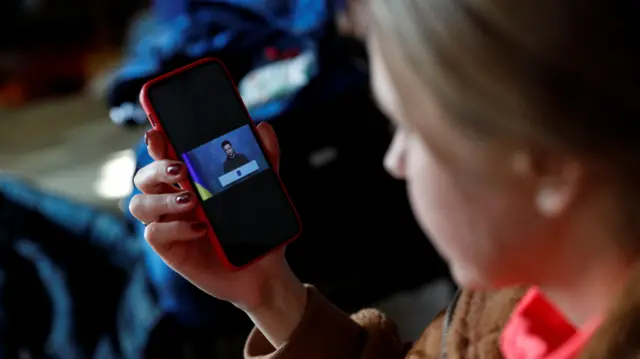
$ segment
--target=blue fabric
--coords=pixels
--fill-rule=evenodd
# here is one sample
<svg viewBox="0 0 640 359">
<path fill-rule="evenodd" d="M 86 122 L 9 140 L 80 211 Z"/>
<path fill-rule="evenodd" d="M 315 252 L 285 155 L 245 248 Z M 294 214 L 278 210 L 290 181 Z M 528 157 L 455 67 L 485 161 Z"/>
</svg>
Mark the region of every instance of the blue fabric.
<svg viewBox="0 0 640 359">
<path fill-rule="evenodd" d="M 155 30 L 143 38 L 134 51 L 129 54 L 112 82 L 108 97 L 109 107 L 118 109 L 124 104 L 136 104 L 140 88 L 144 82 L 174 68 L 173 59 L 189 59 L 196 60 L 209 55 L 224 60 L 229 53 L 241 57 L 242 63 L 240 72 L 267 64 L 272 60 L 265 58 L 264 50 L 269 47 L 285 50 L 297 49 L 301 52 L 312 52 L 319 58 L 319 42 L 327 35 L 326 31 L 332 24 L 334 12 L 345 7 L 345 1 L 325 0 L 177 0 L 179 10 L 172 9 L 167 0 L 156 0 L 156 11 L 165 15 L 158 15 Z M 296 105 L 298 92 L 294 92 L 287 98 L 269 102 L 251 110 L 255 121 L 265 121 L 278 116 Z M 323 88 L 321 96 L 352 87 L 353 74 L 347 74 L 348 78 L 336 87 Z M 144 122 L 136 118 L 112 119 L 119 124 Z M 169 16 L 170 11 L 176 10 L 176 15 Z M 248 59 L 249 64 L 244 64 L 244 59 Z M 338 75 L 323 71 L 331 76 Z M 319 99 L 308 99 L 315 102 Z"/>
<path fill-rule="evenodd" d="M 180 15 L 186 12 L 188 5 L 188 0 L 153 0 L 152 4 L 152 8 L 155 18 L 160 22 L 171 20 Z"/>
<path fill-rule="evenodd" d="M 17 179 L 1 176 L 0 181 L 0 243 L 2 259 L 0 265 L 0 358 L 18 357 L 19 346 L 31 352 L 31 357 L 77 359 L 140 359 L 150 334 L 161 314 L 147 281 L 140 243 L 135 237 L 130 223 L 121 216 L 112 215 L 61 197 L 42 192 Z M 29 274 L 28 268 L 33 268 L 33 273 Z M 25 300 L 31 305 L 23 305 Z"/>
<path fill-rule="evenodd" d="M 287 111 L 291 111 L 303 109 L 308 106 L 319 103 L 327 102 L 363 85 L 369 81 L 368 74 L 354 67 L 354 65 L 349 63 L 339 63 L 330 68 L 324 68 L 321 73 L 318 71 L 314 80 L 314 90 L 310 95 L 305 93 L 301 94 L 304 89 L 301 89 L 287 98 L 274 101 L 269 101 L 264 104 L 252 107 L 248 109 L 253 120 L 257 122 L 268 121 L 272 120 L 283 114 Z"/>
<path fill-rule="evenodd" d="M 133 236 L 131 229 L 131 224 L 119 217 L 85 204 L 74 202 L 66 198 L 38 190 L 18 179 L 0 175 L 0 192 L 5 199 L 19 204 L 22 209 L 40 214 L 53 224 L 79 237 L 86 238 L 89 245 L 106 249 L 106 253 L 110 256 L 109 261 L 121 267 L 127 269 L 138 261 L 142 253 L 140 244 Z M 3 217 L 3 221 L 8 219 Z"/>
<path fill-rule="evenodd" d="M 157 75 L 159 75 L 162 69 L 162 63 L 163 57 L 170 56 L 175 53 L 184 42 L 187 36 L 187 32 L 191 23 L 190 18 L 183 14 L 165 22 L 156 22 L 154 28 L 154 33 L 140 38 L 140 41 L 136 42 L 133 51 L 126 58 L 116 74 L 116 80 L 115 85 L 122 81 Z"/>
<path fill-rule="evenodd" d="M 177 67 L 207 56 L 217 57 L 225 61 L 232 61 L 235 68 L 235 80 L 251 67 L 259 66 L 265 62 L 264 50 L 268 47 L 298 48 L 304 50 L 313 49 L 323 35 L 325 26 L 330 20 L 329 11 L 325 7 L 325 0 L 250 0 L 187 0 L 187 11 L 155 23 L 153 31 L 142 38 L 128 54 L 111 82 L 108 90 L 107 101 L 110 109 L 117 109 L 126 104 L 136 104 L 141 86 L 150 79 Z M 115 115 L 111 119 L 119 125 L 142 123 L 144 119 L 137 118 L 133 113 L 124 118 Z"/>
<path fill-rule="evenodd" d="M 271 45 L 268 40 L 280 36 L 288 36 L 308 41 L 320 39 L 324 32 L 324 26 L 331 18 L 330 10 L 326 8 L 326 0 L 300 0 L 296 1 L 284 0 L 202 0 L 198 1 L 188 0 L 187 5 L 191 11 L 180 12 L 178 16 L 163 18 L 166 22 L 159 21 L 156 32 L 149 35 L 125 61 L 118 74 L 119 81 L 157 75 L 161 72 L 164 60 L 179 53 L 192 57 L 194 60 L 204 56 L 208 53 L 242 49 L 256 49 L 257 54 L 263 47 Z"/>
</svg>

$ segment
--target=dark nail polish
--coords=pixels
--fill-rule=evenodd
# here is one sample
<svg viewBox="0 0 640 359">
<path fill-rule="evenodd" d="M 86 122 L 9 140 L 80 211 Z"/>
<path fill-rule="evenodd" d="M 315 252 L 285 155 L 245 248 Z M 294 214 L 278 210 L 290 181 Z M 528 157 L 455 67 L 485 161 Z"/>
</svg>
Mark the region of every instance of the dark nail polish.
<svg viewBox="0 0 640 359">
<path fill-rule="evenodd" d="M 166 170 L 168 174 L 175 176 L 181 173 L 181 165 L 177 164 L 168 166 Z"/>
<path fill-rule="evenodd" d="M 191 193 L 185 193 L 181 194 L 176 197 L 176 202 L 179 204 L 183 204 L 181 205 L 188 204 L 191 200 Z"/>
<path fill-rule="evenodd" d="M 204 223 L 195 223 L 191 225 L 191 229 L 196 232 L 200 232 L 204 231 L 208 229 L 207 225 Z"/>
</svg>

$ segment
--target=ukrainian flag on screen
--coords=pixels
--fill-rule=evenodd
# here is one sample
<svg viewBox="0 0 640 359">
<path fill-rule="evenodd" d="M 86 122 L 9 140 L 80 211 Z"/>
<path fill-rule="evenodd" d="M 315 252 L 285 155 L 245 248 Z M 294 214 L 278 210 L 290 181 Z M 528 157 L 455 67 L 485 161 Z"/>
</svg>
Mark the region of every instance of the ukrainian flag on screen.
<svg viewBox="0 0 640 359">
<path fill-rule="evenodd" d="M 195 183 L 196 191 L 197 189 L 198 193 L 203 201 L 205 201 L 213 196 L 212 193 L 203 186 L 198 183 Z"/>
</svg>

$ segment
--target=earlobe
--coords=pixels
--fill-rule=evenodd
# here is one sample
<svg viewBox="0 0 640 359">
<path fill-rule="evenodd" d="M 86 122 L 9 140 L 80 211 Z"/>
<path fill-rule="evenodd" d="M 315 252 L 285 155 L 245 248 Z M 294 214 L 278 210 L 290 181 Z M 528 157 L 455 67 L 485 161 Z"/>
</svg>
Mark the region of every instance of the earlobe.
<svg viewBox="0 0 640 359">
<path fill-rule="evenodd" d="M 536 195 L 536 207 L 539 214 L 545 217 L 557 217 L 563 210 L 568 202 L 567 199 L 566 194 L 563 194 L 561 189 L 554 188 L 550 186 L 541 186 Z"/>
<path fill-rule="evenodd" d="M 513 170 L 518 176 L 530 179 L 535 184 L 534 201 L 537 212 L 544 217 L 556 217 L 562 214 L 574 199 L 579 184 L 582 171 L 578 163 L 568 159 L 563 160 L 554 156 L 535 156 L 532 152 L 520 151 L 513 156 L 512 163 Z"/>
<path fill-rule="evenodd" d="M 572 203 L 577 195 L 580 184 L 580 180 L 582 172 L 579 165 L 572 163 L 566 163 L 559 172 L 546 178 L 541 178 L 536 195 L 536 206 L 539 213 L 546 217 L 556 217 L 562 214 Z"/>
</svg>

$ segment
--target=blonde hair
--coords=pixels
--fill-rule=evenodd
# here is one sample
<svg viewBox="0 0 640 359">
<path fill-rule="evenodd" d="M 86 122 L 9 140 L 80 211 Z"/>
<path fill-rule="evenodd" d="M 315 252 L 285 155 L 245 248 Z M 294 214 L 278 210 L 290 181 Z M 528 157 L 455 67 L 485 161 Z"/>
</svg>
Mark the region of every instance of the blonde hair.
<svg viewBox="0 0 640 359">
<path fill-rule="evenodd" d="M 639 162 L 640 148 L 640 6 L 638 1 L 610 0 L 370 0 L 371 30 L 385 39 L 385 47 L 394 46 L 393 50 L 422 80 L 452 119 L 463 128 L 481 134 L 525 139 L 535 144 L 617 164 L 618 169 L 631 170 Z"/>
</svg>

